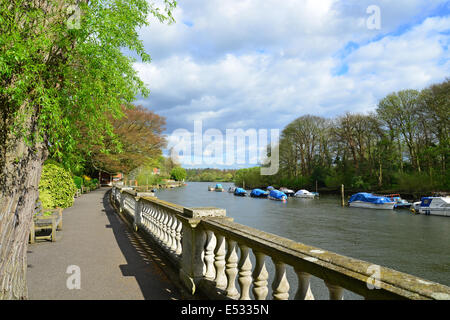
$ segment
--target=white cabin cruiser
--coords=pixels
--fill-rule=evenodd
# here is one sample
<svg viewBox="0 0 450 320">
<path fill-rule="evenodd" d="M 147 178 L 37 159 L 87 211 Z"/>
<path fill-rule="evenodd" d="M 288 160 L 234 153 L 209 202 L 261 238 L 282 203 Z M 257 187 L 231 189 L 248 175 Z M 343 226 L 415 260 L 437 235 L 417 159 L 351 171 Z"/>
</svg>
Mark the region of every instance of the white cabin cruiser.
<svg viewBox="0 0 450 320">
<path fill-rule="evenodd" d="M 316 194 L 303 189 L 298 191 L 297 191 L 294 196 L 298 198 L 303 198 L 312 199 L 316 197 Z"/>
<path fill-rule="evenodd" d="M 445 197 L 423 197 L 420 202 L 415 202 L 413 205 L 413 210 L 417 213 L 428 215 L 449 216 L 450 218 L 450 196 Z"/>
</svg>

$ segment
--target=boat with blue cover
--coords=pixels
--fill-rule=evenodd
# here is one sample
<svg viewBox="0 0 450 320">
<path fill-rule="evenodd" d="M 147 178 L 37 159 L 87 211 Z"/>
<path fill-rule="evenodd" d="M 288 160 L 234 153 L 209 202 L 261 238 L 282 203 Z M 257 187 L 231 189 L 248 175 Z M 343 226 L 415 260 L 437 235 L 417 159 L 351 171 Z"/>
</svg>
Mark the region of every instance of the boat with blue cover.
<svg viewBox="0 0 450 320">
<path fill-rule="evenodd" d="M 251 197 L 258 198 L 267 198 L 269 194 L 269 192 L 259 189 L 253 189 L 250 194 Z"/>
<path fill-rule="evenodd" d="M 237 196 L 243 196 L 243 197 L 247 196 L 247 194 L 246 190 L 245 190 L 241 188 L 236 188 L 234 192 L 234 195 Z"/>
<path fill-rule="evenodd" d="M 286 201 L 287 199 L 287 195 L 284 193 L 278 190 L 271 190 L 268 196 L 269 199 L 271 200 L 282 201 Z"/>
<path fill-rule="evenodd" d="M 219 192 L 224 192 L 225 190 L 221 184 L 216 184 L 214 191 Z"/>
<path fill-rule="evenodd" d="M 369 193 L 359 193 L 352 195 L 348 203 L 350 207 L 366 208 L 391 210 L 394 209 L 395 202 L 389 198 L 383 196 L 379 196 Z"/>
</svg>

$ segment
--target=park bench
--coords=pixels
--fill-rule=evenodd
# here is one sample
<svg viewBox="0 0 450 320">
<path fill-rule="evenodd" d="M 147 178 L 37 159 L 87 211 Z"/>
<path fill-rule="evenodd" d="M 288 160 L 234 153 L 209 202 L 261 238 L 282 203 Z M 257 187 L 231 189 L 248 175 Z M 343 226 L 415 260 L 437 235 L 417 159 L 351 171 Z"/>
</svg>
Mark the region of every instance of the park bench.
<svg viewBox="0 0 450 320">
<path fill-rule="evenodd" d="M 56 230 L 62 230 L 62 208 L 57 208 L 55 209 L 45 210 L 41 209 L 33 216 L 31 228 L 30 233 L 30 243 L 33 244 L 37 240 L 50 240 L 55 243 L 56 239 Z M 51 233 L 48 235 L 41 235 L 37 236 L 36 232 L 43 230 L 51 230 Z M 44 212 L 51 212 L 51 215 L 44 215 Z"/>
</svg>

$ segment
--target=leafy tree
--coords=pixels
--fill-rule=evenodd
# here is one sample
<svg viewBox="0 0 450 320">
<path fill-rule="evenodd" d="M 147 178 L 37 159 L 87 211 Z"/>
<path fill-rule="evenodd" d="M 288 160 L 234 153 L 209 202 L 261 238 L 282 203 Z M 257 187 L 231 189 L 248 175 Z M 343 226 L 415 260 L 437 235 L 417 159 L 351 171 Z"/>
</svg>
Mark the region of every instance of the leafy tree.
<svg viewBox="0 0 450 320">
<path fill-rule="evenodd" d="M 121 172 L 127 174 L 132 170 L 139 167 L 150 163 L 153 159 L 157 159 L 162 153 L 161 149 L 165 146 L 166 141 L 162 135 L 164 129 L 165 119 L 150 111 L 141 106 L 131 109 L 124 108 L 125 116 L 119 119 L 110 119 L 113 127 L 114 138 L 106 137 L 104 144 L 99 144 L 90 149 L 86 156 L 91 162 L 95 168 L 108 172 Z"/>
<path fill-rule="evenodd" d="M 173 179 L 177 181 L 184 181 L 186 178 L 186 171 L 184 168 L 180 167 L 176 167 L 171 170 L 171 179 Z"/>
<path fill-rule="evenodd" d="M 171 12 L 176 4 L 175 0 L 165 0 L 165 10 L 160 10 L 146 0 L 46 0 L 40 1 L 18 0 L 0 0 L 0 124 L 0 237 L 2 241 L 0 248 L 0 299 L 23 299 L 27 297 L 26 280 L 26 251 L 31 220 L 38 195 L 38 187 L 43 163 L 49 155 L 62 161 L 66 167 L 78 167 L 82 162 L 76 149 L 82 136 L 80 128 L 85 128 L 88 138 L 86 148 L 103 143 L 106 137 L 114 136 L 109 117 L 120 118 L 123 114 L 122 105 L 129 106 L 137 94 L 147 95 L 148 91 L 133 68 L 133 60 L 122 53 L 124 48 L 134 52 L 145 62 L 151 60 L 138 37 L 136 29 L 148 24 L 147 19 L 150 13 L 162 21 L 173 21 Z M 69 5 L 74 5 L 80 15 L 74 17 L 67 9 Z"/>
</svg>

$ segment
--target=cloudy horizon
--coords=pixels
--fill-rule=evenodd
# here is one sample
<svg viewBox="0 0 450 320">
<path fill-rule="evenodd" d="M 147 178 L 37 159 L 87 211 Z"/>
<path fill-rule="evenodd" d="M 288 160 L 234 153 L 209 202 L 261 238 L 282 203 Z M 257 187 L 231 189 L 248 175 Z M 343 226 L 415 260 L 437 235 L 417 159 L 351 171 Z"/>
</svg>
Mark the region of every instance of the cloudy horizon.
<svg viewBox="0 0 450 320">
<path fill-rule="evenodd" d="M 349 112 L 374 112 L 380 99 L 393 92 L 406 89 L 420 89 L 445 80 L 450 74 L 449 44 L 450 40 L 450 1 L 430 0 L 364 1 L 312 0 L 286 0 L 282 2 L 271 0 L 231 0 L 227 1 L 209 0 L 191 0 L 186 2 L 180 1 L 174 12 L 176 23 L 168 25 L 150 19 L 150 26 L 139 31 L 146 50 L 152 57 L 151 63 L 135 62 L 135 68 L 152 93 L 147 99 L 139 98 L 135 102 L 167 118 L 166 135 L 181 128 L 193 131 L 194 121 L 202 121 L 203 129 L 217 129 L 225 133 L 226 129 L 282 129 L 298 117 L 309 114 L 330 118 Z M 374 14 L 369 8 L 374 6 L 380 10 L 379 26 L 370 27 Z"/>
</svg>

